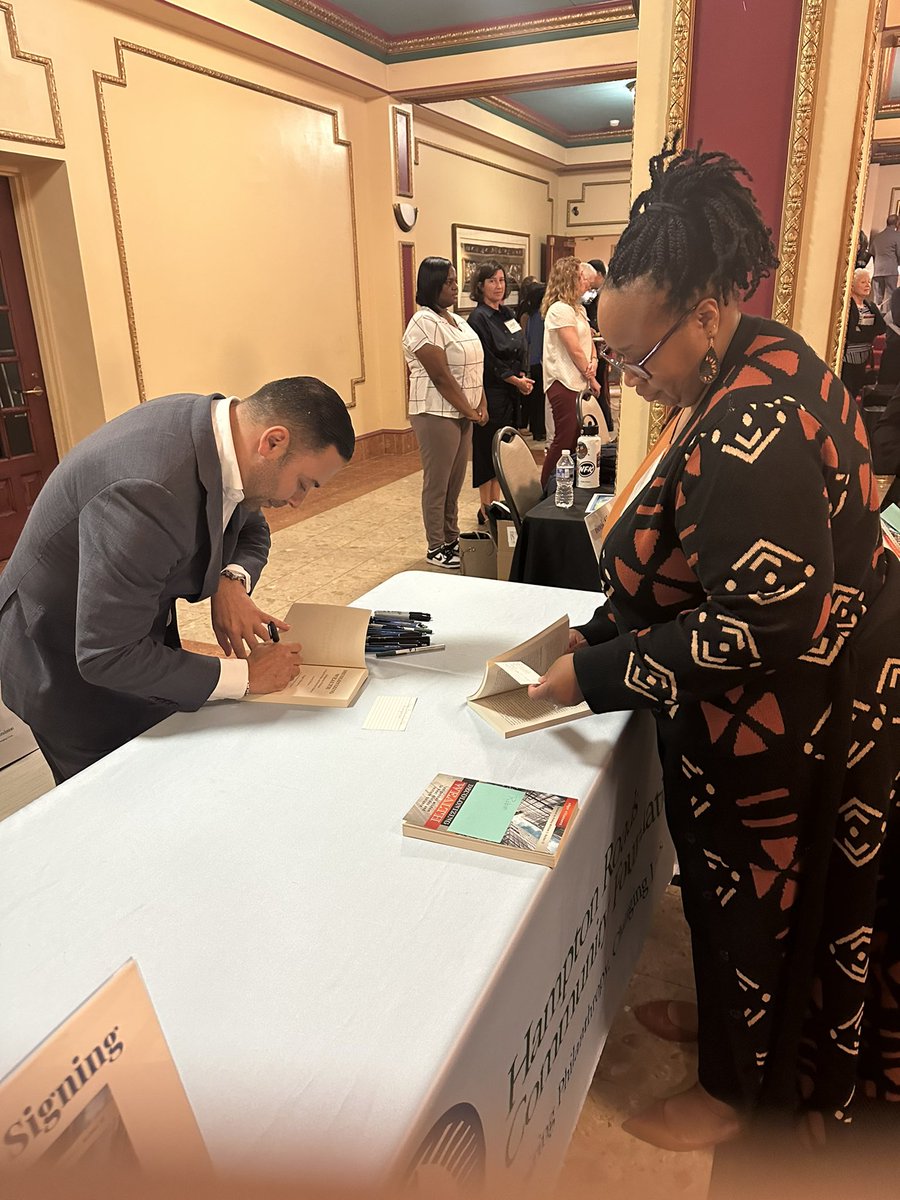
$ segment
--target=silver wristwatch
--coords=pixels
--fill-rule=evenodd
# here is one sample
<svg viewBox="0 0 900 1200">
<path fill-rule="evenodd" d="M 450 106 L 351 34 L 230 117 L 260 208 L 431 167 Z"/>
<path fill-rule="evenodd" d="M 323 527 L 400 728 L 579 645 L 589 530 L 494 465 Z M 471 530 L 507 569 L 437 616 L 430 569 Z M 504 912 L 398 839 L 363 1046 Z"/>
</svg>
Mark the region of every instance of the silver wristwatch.
<svg viewBox="0 0 900 1200">
<path fill-rule="evenodd" d="M 234 571 L 228 569 L 224 569 L 220 573 L 221 576 L 241 583 L 245 588 L 246 586 L 244 576 Z"/>
</svg>

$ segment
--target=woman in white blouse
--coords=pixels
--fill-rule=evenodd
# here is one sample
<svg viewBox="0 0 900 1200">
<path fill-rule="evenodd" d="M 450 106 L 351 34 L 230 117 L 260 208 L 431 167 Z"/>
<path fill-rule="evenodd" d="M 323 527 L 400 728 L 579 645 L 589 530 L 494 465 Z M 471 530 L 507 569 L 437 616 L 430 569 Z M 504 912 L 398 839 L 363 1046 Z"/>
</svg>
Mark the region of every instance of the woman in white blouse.
<svg viewBox="0 0 900 1200">
<path fill-rule="evenodd" d="M 553 415 L 554 433 L 542 467 L 541 482 L 544 487 L 555 470 L 559 458 L 564 450 L 574 451 L 578 437 L 577 414 L 577 396 L 587 388 L 599 396 L 600 386 L 596 378 L 597 359 L 592 340 L 592 332 L 582 300 L 584 290 L 579 261 L 571 256 L 559 259 L 553 264 L 541 308 L 544 317 L 543 376 L 545 391 Z"/>
<path fill-rule="evenodd" d="M 427 562 L 446 569 L 460 569 L 458 502 L 471 447 L 473 422 L 483 425 L 487 420 L 487 407 L 483 389 L 484 352 L 478 336 L 468 323 L 451 311 L 458 297 L 457 273 L 448 259 L 428 256 L 418 267 L 416 302 L 421 306 L 410 320 L 403 337 L 403 348 L 410 374 L 409 419 L 418 442 L 423 466 L 422 512 L 427 540 Z"/>
</svg>

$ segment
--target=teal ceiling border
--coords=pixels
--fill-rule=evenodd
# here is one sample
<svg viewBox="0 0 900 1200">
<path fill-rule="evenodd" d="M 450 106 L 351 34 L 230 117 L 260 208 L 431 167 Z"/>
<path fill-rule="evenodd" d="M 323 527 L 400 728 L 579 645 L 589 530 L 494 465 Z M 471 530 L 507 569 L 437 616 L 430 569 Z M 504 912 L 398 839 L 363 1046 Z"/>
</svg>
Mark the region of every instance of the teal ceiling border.
<svg viewBox="0 0 900 1200">
<path fill-rule="evenodd" d="M 384 52 L 364 40 L 308 15 L 278 0 L 249 0 L 257 5 L 322 34 L 360 52 L 384 64 L 388 64 L 451 56 L 479 51 L 543 43 L 634 30 L 638 28 L 638 20 L 632 19 L 596 26 L 514 36 L 442 46 L 427 50 L 398 53 Z"/>
</svg>

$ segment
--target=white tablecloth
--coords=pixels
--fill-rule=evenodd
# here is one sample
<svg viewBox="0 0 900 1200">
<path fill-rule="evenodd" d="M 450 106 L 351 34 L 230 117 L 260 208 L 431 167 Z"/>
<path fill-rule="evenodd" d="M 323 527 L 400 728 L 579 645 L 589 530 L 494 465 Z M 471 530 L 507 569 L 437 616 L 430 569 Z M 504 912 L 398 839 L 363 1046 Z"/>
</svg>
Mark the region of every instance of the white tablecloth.
<svg viewBox="0 0 900 1200">
<path fill-rule="evenodd" d="M 367 608 L 425 609 L 446 652 L 378 661 L 352 710 L 310 710 L 224 702 L 169 720 L 0 824 L 0 1078 L 129 957 L 137 959 L 214 1163 L 279 1170 L 317 1157 L 368 1173 L 406 1166 L 433 1124 L 457 1104 L 470 1105 L 483 1129 L 485 1170 L 551 1173 L 558 1167 L 671 858 L 661 819 L 652 722 L 615 713 L 504 741 L 464 704 L 480 679 L 484 662 L 568 611 L 574 623 L 592 614 L 596 595 L 412 572 L 396 576 L 357 602 Z M 554 870 L 402 838 L 401 817 L 439 770 L 573 795 L 585 802 L 560 863 Z M 383 695 L 417 696 L 409 728 L 403 733 L 362 729 L 373 700 Z"/>
</svg>

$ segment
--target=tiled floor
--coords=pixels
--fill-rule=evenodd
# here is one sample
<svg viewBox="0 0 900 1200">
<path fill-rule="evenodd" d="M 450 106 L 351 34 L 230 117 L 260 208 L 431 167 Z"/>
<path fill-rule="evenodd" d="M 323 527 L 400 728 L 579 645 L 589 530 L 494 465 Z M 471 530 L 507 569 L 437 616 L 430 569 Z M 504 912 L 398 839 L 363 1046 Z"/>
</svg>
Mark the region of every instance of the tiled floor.
<svg viewBox="0 0 900 1200">
<path fill-rule="evenodd" d="M 692 981 L 688 940 L 677 891 L 671 888 L 664 898 L 620 1014 L 613 1027 L 569 1150 L 558 1193 L 560 1199 L 574 1193 L 614 1200 L 637 1197 L 641 1200 L 701 1200 L 706 1195 L 712 1163 L 709 1153 L 669 1154 L 642 1144 L 621 1131 L 620 1123 L 659 1095 L 670 1095 L 695 1077 L 696 1063 L 693 1049 L 656 1040 L 637 1023 L 630 1010 L 636 1004 L 651 998 L 691 998 Z M 259 605 L 279 617 L 297 600 L 346 603 L 398 571 L 426 568 L 419 499 L 421 482 L 416 455 L 407 455 L 350 467 L 320 494 L 313 494 L 298 513 L 279 511 L 273 519 L 273 544 L 269 564 L 254 595 Z M 0 774 L 0 820 L 53 786 L 40 754 L 34 753 Z M 206 644 L 213 643 L 208 604 L 179 606 L 179 624 L 183 639 Z M 475 528 L 478 493 L 467 488 L 461 497 L 462 528 Z"/>
</svg>

